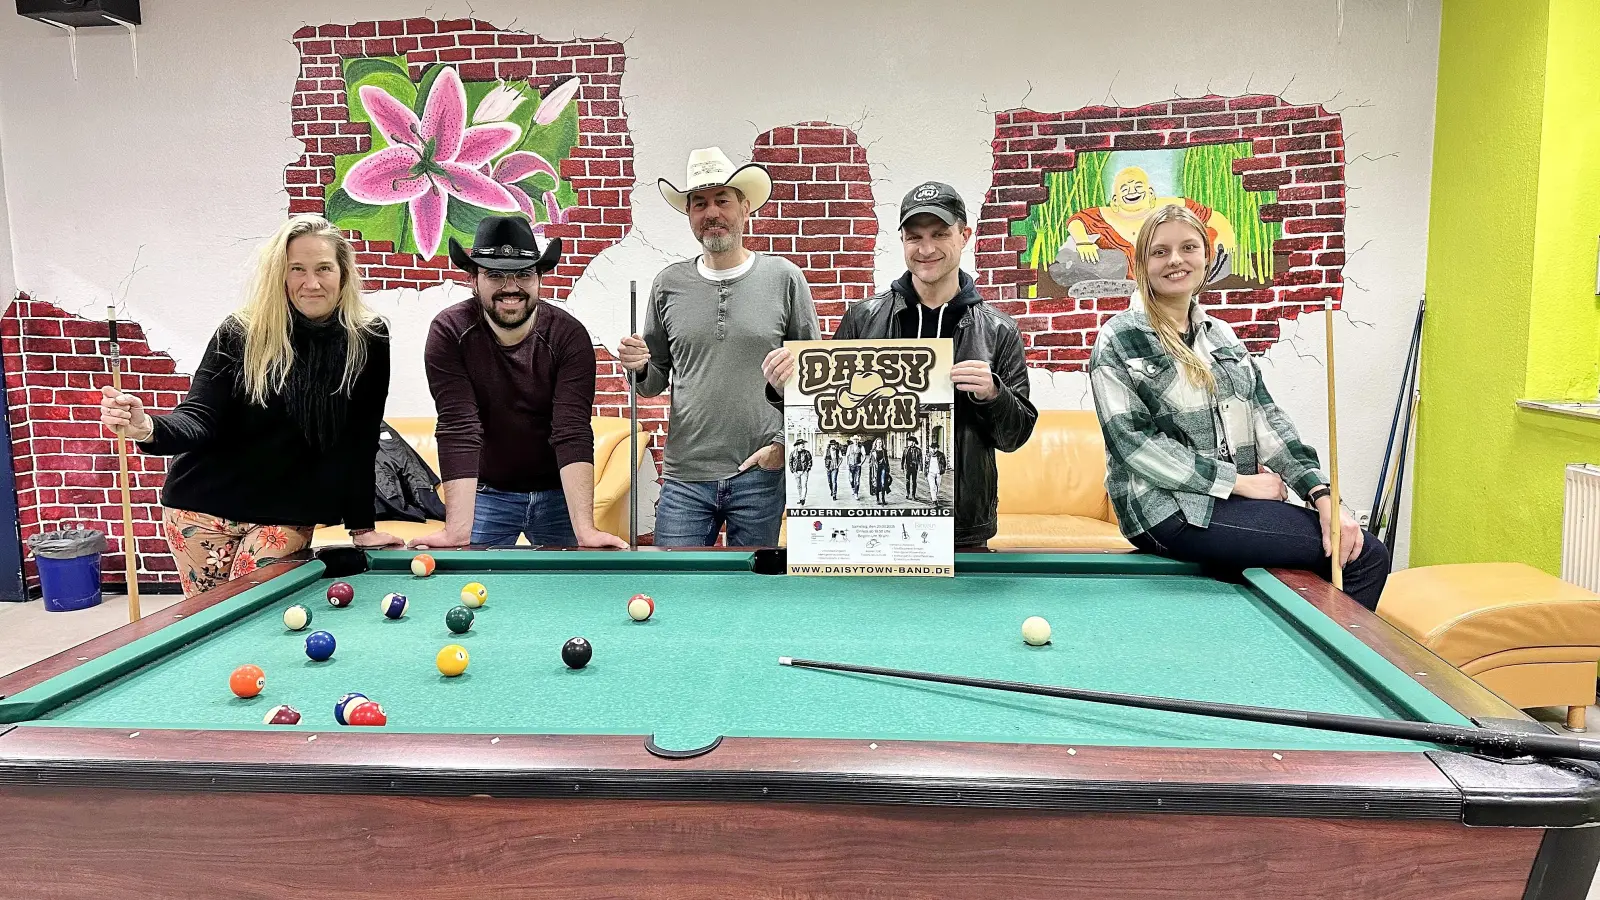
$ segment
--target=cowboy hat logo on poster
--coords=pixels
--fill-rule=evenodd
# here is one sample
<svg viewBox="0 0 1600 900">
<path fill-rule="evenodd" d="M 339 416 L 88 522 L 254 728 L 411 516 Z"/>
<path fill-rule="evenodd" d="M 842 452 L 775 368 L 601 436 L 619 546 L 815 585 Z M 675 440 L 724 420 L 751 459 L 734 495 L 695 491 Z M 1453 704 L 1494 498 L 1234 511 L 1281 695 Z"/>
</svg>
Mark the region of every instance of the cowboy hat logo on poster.
<svg viewBox="0 0 1600 900">
<path fill-rule="evenodd" d="M 918 392 L 929 388 L 929 374 L 936 360 L 932 349 L 917 347 L 879 349 L 807 349 L 800 354 L 797 367 L 799 372 L 798 387 L 802 394 L 813 397 L 820 430 L 827 432 L 890 431 L 911 431 L 918 427 L 920 408 Z"/>
</svg>

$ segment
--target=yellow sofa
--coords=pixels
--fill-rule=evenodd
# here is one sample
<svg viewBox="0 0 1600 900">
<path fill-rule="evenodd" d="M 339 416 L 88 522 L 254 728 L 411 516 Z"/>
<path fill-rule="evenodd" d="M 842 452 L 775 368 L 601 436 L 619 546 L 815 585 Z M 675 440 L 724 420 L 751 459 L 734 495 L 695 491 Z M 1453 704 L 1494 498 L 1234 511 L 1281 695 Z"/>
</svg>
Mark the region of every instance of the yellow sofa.
<svg viewBox="0 0 1600 900">
<path fill-rule="evenodd" d="M 1014 453 L 997 453 L 999 489 L 998 534 L 988 544 L 993 548 L 1040 548 L 1131 552 L 1134 548 L 1121 535 L 1105 487 L 1106 467 L 1104 442 L 1095 411 L 1089 410 L 1042 410 L 1030 441 Z"/>
<path fill-rule="evenodd" d="M 630 486 L 630 469 L 628 463 L 629 419 L 609 417 L 592 417 L 595 440 L 595 485 L 594 508 L 596 525 L 599 529 L 627 539 L 629 525 L 627 498 Z M 438 472 L 437 444 L 434 437 L 435 419 L 431 417 L 386 418 L 390 426 L 416 450 L 434 472 Z M 408 541 L 437 530 L 444 523 L 436 521 L 421 523 L 398 521 L 378 521 L 375 528 Z M 312 545 L 317 547 L 349 543 L 348 533 L 341 526 L 324 526 L 316 530 Z M 633 467 L 640 465 L 648 451 L 648 434 L 641 430 L 638 445 L 639 453 Z"/>
<path fill-rule="evenodd" d="M 1468 563 L 1425 566 L 1392 573 L 1386 585 L 1377 610 L 1378 615 L 1513 705 L 1521 708 L 1566 706 L 1568 727 L 1575 732 L 1585 730 L 1585 709 L 1596 700 L 1596 665 L 1600 658 L 1600 596 L 1524 563 Z"/>
</svg>

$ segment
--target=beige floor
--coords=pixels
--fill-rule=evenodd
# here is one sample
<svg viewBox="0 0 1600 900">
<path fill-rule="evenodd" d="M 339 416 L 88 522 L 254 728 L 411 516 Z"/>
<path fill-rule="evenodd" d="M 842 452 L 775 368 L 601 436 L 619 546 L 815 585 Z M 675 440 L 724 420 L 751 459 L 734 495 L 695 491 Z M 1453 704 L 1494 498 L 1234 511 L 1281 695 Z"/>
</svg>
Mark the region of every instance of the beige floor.
<svg viewBox="0 0 1600 900">
<path fill-rule="evenodd" d="M 0 602 L 0 675 L 8 673 L 112 630 L 128 621 L 127 598 L 123 596 L 107 596 L 101 605 L 85 610 L 63 613 L 46 612 L 39 601 L 17 604 Z M 141 597 L 141 613 L 145 616 L 160 615 L 165 608 L 182 599 L 180 595 L 146 595 Z M 1531 711 L 1539 719 L 1559 725 L 1564 719 L 1565 711 L 1560 709 L 1543 709 Z M 1600 873 L 1598 873 L 1587 900 L 1600 900 Z M 1589 722 L 1600 723 L 1600 707 L 1591 707 Z"/>
</svg>

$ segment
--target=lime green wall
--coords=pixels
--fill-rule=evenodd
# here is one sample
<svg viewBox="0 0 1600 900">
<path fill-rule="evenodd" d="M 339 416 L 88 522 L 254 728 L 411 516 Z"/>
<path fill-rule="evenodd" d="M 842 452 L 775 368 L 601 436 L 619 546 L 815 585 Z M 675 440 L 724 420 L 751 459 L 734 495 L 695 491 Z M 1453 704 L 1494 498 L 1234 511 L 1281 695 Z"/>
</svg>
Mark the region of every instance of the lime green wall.
<svg viewBox="0 0 1600 900">
<path fill-rule="evenodd" d="M 1600 7 L 1591 0 L 1545 0 L 1511 6 L 1499 0 L 1446 0 L 1443 11 L 1427 270 L 1428 312 L 1424 338 L 1410 552 L 1411 565 L 1513 559 L 1558 572 L 1564 468 L 1570 462 L 1600 462 L 1600 424 L 1517 409 L 1515 400 L 1532 396 L 1594 398 L 1600 349 L 1600 319 L 1594 303 L 1595 250 L 1600 228 L 1600 159 L 1595 156 L 1594 93 L 1600 89 L 1600 66 L 1582 51 L 1600 26 Z"/>
<path fill-rule="evenodd" d="M 1600 42 L 1600 5 L 1593 0 L 1554 0 L 1550 3 L 1544 105 L 1526 391 L 1525 397 L 1594 401 L 1600 382 L 1600 317 L 1596 310 L 1596 253 L 1600 227 L 1600 69 L 1594 57 Z"/>
</svg>

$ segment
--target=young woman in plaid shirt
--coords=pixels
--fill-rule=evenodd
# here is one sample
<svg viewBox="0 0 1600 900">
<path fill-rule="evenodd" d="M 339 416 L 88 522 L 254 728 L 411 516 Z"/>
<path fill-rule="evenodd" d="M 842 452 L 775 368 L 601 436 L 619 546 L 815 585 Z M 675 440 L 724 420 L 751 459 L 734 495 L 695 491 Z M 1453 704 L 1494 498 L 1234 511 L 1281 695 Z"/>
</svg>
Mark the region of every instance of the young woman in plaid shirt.
<svg viewBox="0 0 1600 900">
<path fill-rule="evenodd" d="M 1205 226 L 1190 210 L 1169 205 L 1153 214 L 1140 229 L 1134 265 L 1140 300 L 1102 327 L 1091 358 L 1091 384 L 1108 452 L 1107 487 L 1124 535 L 1142 551 L 1221 568 L 1279 567 L 1311 570 L 1330 578 L 1331 501 L 1315 450 L 1302 442 L 1287 415 L 1273 402 L 1256 364 L 1227 323 L 1204 313 L 1197 299 L 1214 256 Z M 1341 509 L 1341 561 L 1346 592 L 1365 607 L 1375 610 L 1391 565 L 1388 550 Z M 1314 508 L 1285 503 L 1291 490 Z"/>
</svg>

